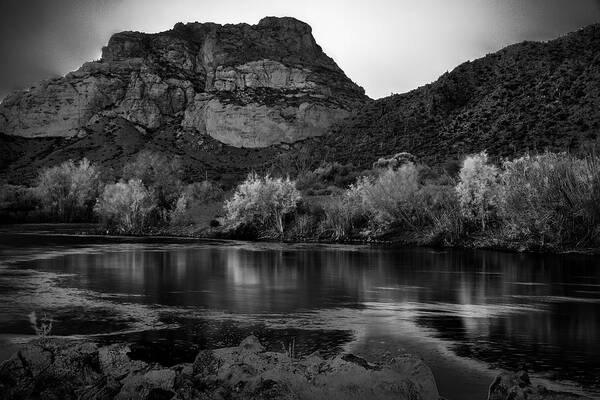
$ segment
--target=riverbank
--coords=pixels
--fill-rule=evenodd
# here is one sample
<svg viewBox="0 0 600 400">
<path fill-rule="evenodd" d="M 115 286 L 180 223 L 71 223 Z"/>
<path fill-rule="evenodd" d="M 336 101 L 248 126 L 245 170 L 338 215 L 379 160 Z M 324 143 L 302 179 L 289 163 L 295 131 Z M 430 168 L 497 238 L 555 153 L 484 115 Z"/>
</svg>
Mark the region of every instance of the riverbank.
<svg viewBox="0 0 600 400">
<path fill-rule="evenodd" d="M 35 398 L 44 399 L 58 398 L 115 399 L 315 399 L 381 399 L 418 398 L 424 400 L 438 400 L 439 396 L 431 370 L 422 362 L 410 354 L 388 360 L 385 364 L 372 364 L 357 356 L 346 354 L 325 360 L 317 353 L 300 359 L 295 358 L 293 342 L 284 353 L 268 352 L 254 336 L 249 336 L 236 347 L 200 351 L 192 363 L 179 364 L 169 368 L 128 358 L 128 345 L 115 345 L 104 347 L 88 342 L 73 342 L 43 338 L 26 345 L 0 367 L 0 397 L 7 400 Z"/>
<path fill-rule="evenodd" d="M 95 167 L 85 160 L 76 165 L 72 162 L 40 172 L 39 186 L 33 187 L 3 185 L 0 189 L 0 211 L 3 221 L 99 221 L 103 224 L 87 234 L 116 234 L 250 240 L 274 240 L 292 243 L 305 242 L 334 243 L 372 243 L 398 246 L 496 250 L 544 253 L 600 254 L 600 162 L 593 156 L 578 158 L 565 153 L 548 153 L 505 160 L 498 166 L 483 152 L 467 157 L 455 172 L 436 170 L 417 162 L 411 154 L 403 153 L 378 160 L 370 170 L 358 171 L 348 166 L 326 163 L 313 171 L 296 172 L 294 179 L 252 173 L 235 187 L 223 187 L 211 181 L 184 183 L 175 171 L 169 169 L 170 161 L 161 155 L 141 154 L 138 160 L 124 168 L 124 175 L 115 183 L 101 181 Z M 157 176 L 130 176 L 132 171 L 145 171 L 148 166 L 154 172 L 161 171 Z M 94 176 L 93 190 L 79 184 L 87 173 Z"/>
<path fill-rule="evenodd" d="M 440 400 L 435 380 L 429 367 L 416 357 L 406 353 L 375 364 L 352 354 L 344 354 L 326 359 L 316 353 L 300 358 L 295 357 L 294 342 L 281 352 L 267 352 L 255 336 L 249 336 L 236 347 L 200 351 L 192 362 L 168 367 L 131 358 L 128 344 L 118 344 L 101 347 L 91 342 L 47 338 L 43 337 L 26 344 L 9 359 L 0 365 L 0 397 L 7 400 L 26 399 L 84 398 L 89 400 L 120 399 L 253 399 L 259 400 L 284 399 L 400 399 Z M 492 382 L 487 400 L 520 399 L 537 400 L 547 399 L 560 400 L 587 399 L 573 394 L 554 392 L 540 386 L 533 387 L 526 372 L 501 374 Z"/>
<path fill-rule="evenodd" d="M 139 242 L 182 241 L 197 240 L 214 241 L 218 242 L 232 240 L 236 241 L 277 242 L 292 244 L 312 243 L 317 244 L 332 244 L 367 245 L 414 248 L 416 247 L 446 249 L 469 250 L 491 250 L 516 253 L 561 254 L 600 255 L 600 248 L 560 248 L 533 246 L 520 242 L 507 242 L 490 236 L 480 235 L 473 236 L 451 245 L 445 244 L 412 234 L 402 234 L 391 231 L 383 234 L 358 236 L 337 240 L 329 238 L 314 237 L 288 238 L 281 240 L 270 238 L 263 238 L 249 237 L 228 231 L 222 227 L 196 226 L 176 226 L 158 227 L 143 234 L 120 234 L 104 230 L 99 224 L 93 223 L 68 224 L 62 223 L 31 223 L 29 224 L 10 224 L 0 225 L 0 233 L 24 235 L 62 236 L 74 238 L 80 238 L 83 242 L 93 238 L 98 241 Z"/>
</svg>

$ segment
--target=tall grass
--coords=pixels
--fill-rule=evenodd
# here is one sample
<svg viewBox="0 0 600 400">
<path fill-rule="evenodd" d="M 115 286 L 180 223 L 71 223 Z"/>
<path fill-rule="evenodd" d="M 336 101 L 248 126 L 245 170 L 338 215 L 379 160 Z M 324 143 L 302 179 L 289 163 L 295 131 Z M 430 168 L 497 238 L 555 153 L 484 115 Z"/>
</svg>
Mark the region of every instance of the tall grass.
<svg viewBox="0 0 600 400">
<path fill-rule="evenodd" d="M 348 190 L 361 199 L 363 206 L 371 218 L 371 222 L 379 229 L 384 229 L 391 226 L 396 226 L 409 229 L 414 229 L 418 223 L 418 214 L 415 207 L 419 205 L 416 201 L 420 185 L 418 171 L 414 163 L 408 163 L 397 169 L 390 168 L 383 170 L 376 178 L 362 177 Z"/>
<path fill-rule="evenodd" d="M 600 231 L 600 163 L 596 156 L 580 159 L 564 153 L 546 153 L 541 155 L 527 156 L 503 163 L 499 206 L 505 234 L 508 240 L 526 241 L 539 246 L 566 246 L 577 247 L 598 243 Z"/>
<path fill-rule="evenodd" d="M 432 244 L 444 246 L 453 246 L 459 244 L 466 232 L 465 221 L 456 191 L 454 187 L 449 185 L 425 184 L 419 191 L 418 209 L 424 214 L 420 219 L 422 222 L 420 228 L 422 235 L 422 242 L 425 244 Z"/>
<path fill-rule="evenodd" d="M 340 195 L 332 196 L 322 205 L 323 209 L 323 217 L 319 226 L 320 234 L 329 239 L 336 240 L 343 240 L 349 238 L 356 229 L 363 225 L 366 218 L 366 210 L 363 205 L 362 200 L 354 187 L 352 187 Z"/>
</svg>

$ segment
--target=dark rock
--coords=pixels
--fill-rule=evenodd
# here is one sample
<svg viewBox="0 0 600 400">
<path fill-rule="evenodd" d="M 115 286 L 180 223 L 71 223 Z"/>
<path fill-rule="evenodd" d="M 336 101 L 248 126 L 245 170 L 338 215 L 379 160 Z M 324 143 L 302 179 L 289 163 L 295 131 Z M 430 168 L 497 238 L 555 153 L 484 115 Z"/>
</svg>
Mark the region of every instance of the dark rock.
<svg viewBox="0 0 600 400">
<path fill-rule="evenodd" d="M 199 352 L 193 364 L 193 373 L 197 375 L 197 374 L 206 375 L 214 375 L 218 373 L 219 367 L 219 362 L 214 356 L 212 351 L 208 350 L 204 350 Z"/>
<path fill-rule="evenodd" d="M 100 348 L 98 352 L 99 362 L 103 373 L 116 379 L 121 379 L 133 371 L 134 372 L 140 371 L 147 368 L 147 364 L 141 361 L 137 361 L 131 360 L 129 356 L 130 350 L 129 346 L 122 344 L 117 344 Z"/>
<path fill-rule="evenodd" d="M 533 386 L 526 371 L 521 371 L 516 373 L 507 372 L 499 374 L 490 386 L 488 394 L 488 400 L 583 400 L 589 398 L 571 393 L 551 391 L 542 386 Z"/>
<path fill-rule="evenodd" d="M 99 348 L 94 343 L 78 343 L 50 340 L 42 340 L 28 344 L 10 359 L 0 366 L 0 398 L 8 400 L 25 399 L 82 399 L 86 400 L 163 399 L 327 399 L 393 399 L 397 398 L 439 400 L 432 373 L 420 360 L 408 355 L 394 359 L 380 366 L 376 366 L 357 356 L 347 355 L 326 360 L 315 354 L 299 360 L 282 353 L 267 352 L 255 336 L 249 336 L 238 347 L 200 351 L 193 364 L 183 364 L 165 368 L 129 359 L 127 345 L 115 345 Z"/>
<path fill-rule="evenodd" d="M 168 369 L 162 369 L 158 370 L 151 370 L 143 374 L 138 373 L 130 374 L 121 381 L 123 385 L 119 393 L 114 399 L 125 400 L 134 398 L 147 399 L 152 398 L 149 396 L 157 396 L 160 394 L 165 395 L 165 393 L 173 393 L 174 385 L 176 377 L 175 371 Z"/>
<path fill-rule="evenodd" d="M 379 370 L 381 369 L 381 367 L 377 365 L 369 363 L 368 361 L 360 357 L 356 356 L 352 354 L 344 354 L 341 358 L 343 359 L 342 360 L 354 363 L 366 369 Z"/>
<path fill-rule="evenodd" d="M 76 398 L 76 393 L 84 391 L 86 387 L 94 385 L 102 376 L 98 356 L 98 347 L 92 343 L 76 343 L 64 341 L 39 340 L 24 347 L 0 366 L 0 398 L 6 399 L 15 398 Z"/>
<path fill-rule="evenodd" d="M 253 353 L 259 353 L 265 351 L 265 349 L 257 338 L 253 335 L 246 337 L 241 343 L 240 342 L 239 348 L 245 351 Z"/>
<path fill-rule="evenodd" d="M 152 388 L 146 397 L 147 400 L 169 400 L 175 396 L 175 393 L 171 391 L 162 389 L 160 388 Z"/>
</svg>

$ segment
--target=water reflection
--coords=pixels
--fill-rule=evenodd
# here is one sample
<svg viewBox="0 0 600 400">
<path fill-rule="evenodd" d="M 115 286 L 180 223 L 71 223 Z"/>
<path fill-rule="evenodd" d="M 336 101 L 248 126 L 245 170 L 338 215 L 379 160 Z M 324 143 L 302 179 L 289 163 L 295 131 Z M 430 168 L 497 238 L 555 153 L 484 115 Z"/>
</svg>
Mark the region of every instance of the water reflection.
<svg viewBox="0 0 600 400">
<path fill-rule="evenodd" d="M 570 379 L 593 389 L 600 389 L 600 273 L 598 258 L 581 256 L 548 256 L 511 254 L 487 251 L 446 251 L 297 246 L 267 245 L 157 245 L 111 244 L 89 251 L 59 253 L 55 256 L 14 263 L 0 275 L 0 319 L 6 323 L 0 333 L 23 334 L 29 329 L 20 314 L 32 308 L 43 309 L 57 316 L 59 334 L 86 334 L 124 331 L 142 322 L 141 327 L 111 339 L 128 337 L 143 347 L 149 343 L 181 341 L 201 348 L 234 343 L 250 331 L 260 334 L 274 348 L 293 337 L 299 337 L 301 353 L 319 350 L 336 352 L 347 343 L 380 341 L 390 348 L 408 337 L 429 336 L 445 344 L 454 354 L 483 361 L 488 365 L 514 369 L 522 366 L 555 380 Z M 159 326 L 163 331 L 148 331 Z"/>
</svg>

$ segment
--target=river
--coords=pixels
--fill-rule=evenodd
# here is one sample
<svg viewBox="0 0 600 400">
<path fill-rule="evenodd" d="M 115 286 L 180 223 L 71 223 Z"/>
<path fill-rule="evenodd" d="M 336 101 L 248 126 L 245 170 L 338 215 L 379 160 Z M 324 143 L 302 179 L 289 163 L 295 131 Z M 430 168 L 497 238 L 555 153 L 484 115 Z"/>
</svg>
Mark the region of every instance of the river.
<svg viewBox="0 0 600 400">
<path fill-rule="evenodd" d="M 252 332 L 271 350 L 280 351 L 293 345 L 298 356 L 317 351 L 326 356 L 348 351 L 375 361 L 404 352 L 420 355 L 433 370 L 441 395 L 451 400 L 485 399 L 489 384 L 500 369 L 527 369 L 536 380 L 563 390 L 578 391 L 593 397 L 600 397 L 600 260 L 599 256 L 517 254 L 485 251 L 379 248 L 364 246 L 261 243 L 161 239 L 133 240 L 38 234 L 17 234 L 5 231 L 0 236 L 0 358 L 6 358 L 20 344 L 36 336 L 30 322 L 30 314 L 53 319 L 51 336 L 85 337 L 102 343 L 131 342 L 132 357 L 169 364 L 191 361 L 198 350 L 235 345 Z"/>
</svg>

